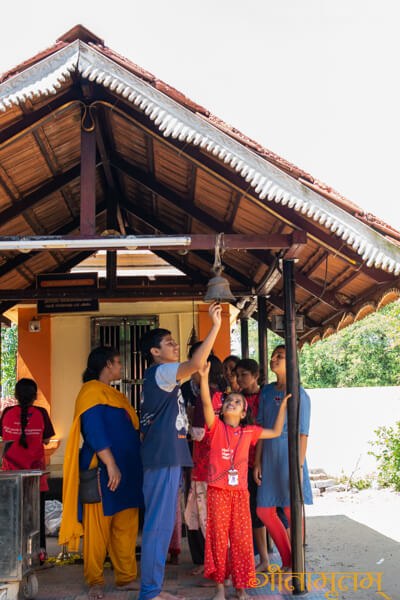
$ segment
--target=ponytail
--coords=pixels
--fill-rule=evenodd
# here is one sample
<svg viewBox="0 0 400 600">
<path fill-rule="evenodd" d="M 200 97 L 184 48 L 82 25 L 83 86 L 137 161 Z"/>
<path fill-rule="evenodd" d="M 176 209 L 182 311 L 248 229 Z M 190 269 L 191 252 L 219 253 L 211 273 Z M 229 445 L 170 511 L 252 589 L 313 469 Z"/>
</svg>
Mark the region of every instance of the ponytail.
<svg viewBox="0 0 400 600">
<path fill-rule="evenodd" d="M 108 362 L 112 362 L 115 357 L 119 355 L 119 351 L 113 347 L 101 346 L 96 348 L 91 351 L 88 357 L 87 363 L 87 367 L 82 375 L 82 379 L 84 383 L 93 380 L 98 380 L 102 371 L 107 365 Z"/>
<path fill-rule="evenodd" d="M 15 396 L 21 408 L 21 435 L 18 444 L 25 448 L 28 447 L 25 430 L 28 420 L 28 409 L 36 399 L 37 395 L 37 386 L 36 382 L 28 378 L 22 378 L 16 383 L 15 390 Z"/>
</svg>

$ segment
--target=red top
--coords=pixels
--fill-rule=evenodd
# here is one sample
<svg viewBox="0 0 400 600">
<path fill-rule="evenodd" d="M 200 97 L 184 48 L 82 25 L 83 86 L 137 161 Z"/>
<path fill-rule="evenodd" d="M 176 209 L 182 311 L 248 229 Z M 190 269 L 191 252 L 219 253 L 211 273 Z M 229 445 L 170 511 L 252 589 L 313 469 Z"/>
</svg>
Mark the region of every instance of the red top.
<svg viewBox="0 0 400 600">
<path fill-rule="evenodd" d="M 262 430 L 261 426 L 252 425 L 233 427 L 226 425 L 221 419 L 216 418 L 211 428 L 207 430 L 207 436 L 210 440 L 210 453 L 208 475 L 208 484 L 212 486 L 224 489 L 239 490 L 248 490 L 248 485 L 247 481 L 248 473 L 248 459 L 250 446 L 254 446 L 260 437 Z M 228 471 L 232 469 L 232 458 L 233 460 L 233 468 L 238 471 L 239 483 L 236 487 L 228 485 Z"/>
<path fill-rule="evenodd" d="M 210 442 L 209 437 L 205 435 L 201 441 L 193 441 L 193 457 L 192 455 L 194 466 L 191 475 L 192 480 L 197 481 L 202 481 L 207 482 L 208 478 L 208 468 L 209 462 Z M 218 391 L 213 393 L 211 399 L 214 411 L 218 416 L 222 406 L 222 401 L 223 393 Z M 201 399 L 197 397 L 196 401 L 201 403 Z M 204 416 L 202 424 L 205 428 Z"/>
<path fill-rule="evenodd" d="M 4 441 L 14 441 L 14 442 L 3 457 L 2 466 L 2 470 L 41 470 L 45 469 L 45 461 L 43 443 L 43 439 L 48 439 L 54 435 L 54 430 L 47 412 L 44 408 L 35 406 L 29 406 L 27 416 L 27 424 L 25 429 L 27 449 L 18 443 L 22 432 L 21 425 L 21 407 L 17 405 L 5 409 L 1 417 L 0 424 L 0 433 Z M 40 482 L 40 491 L 48 491 L 47 479 L 43 475 Z"/>
<path fill-rule="evenodd" d="M 248 406 L 251 410 L 251 416 L 255 423 L 257 418 L 258 413 L 261 390 L 260 388 L 256 393 L 250 394 L 248 395 L 243 393 L 248 404 Z M 254 467 L 255 455 L 255 446 L 251 446 L 249 452 L 249 469 L 252 469 Z"/>
</svg>

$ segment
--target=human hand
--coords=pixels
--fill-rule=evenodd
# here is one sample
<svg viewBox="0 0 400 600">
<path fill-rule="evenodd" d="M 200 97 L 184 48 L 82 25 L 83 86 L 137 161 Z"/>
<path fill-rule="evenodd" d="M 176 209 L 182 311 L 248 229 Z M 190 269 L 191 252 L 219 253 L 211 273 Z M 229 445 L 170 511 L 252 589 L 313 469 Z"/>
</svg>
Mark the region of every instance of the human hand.
<svg viewBox="0 0 400 600">
<path fill-rule="evenodd" d="M 107 486 L 110 490 L 111 491 L 115 491 L 118 487 L 120 483 L 121 479 L 121 473 L 115 461 L 111 462 L 106 465 L 108 476 L 108 482 Z"/>
<path fill-rule="evenodd" d="M 255 483 L 259 486 L 261 485 L 262 481 L 262 473 L 261 464 L 255 464 L 253 468 L 253 476 Z"/>
<path fill-rule="evenodd" d="M 287 403 L 288 399 L 292 397 L 292 394 L 286 394 L 283 398 L 281 404 L 282 405 L 287 405 Z"/>
<path fill-rule="evenodd" d="M 208 380 L 211 364 L 210 362 L 206 362 L 198 371 L 199 374 L 202 379 L 205 378 Z"/>
<path fill-rule="evenodd" d="M 222 308 L 219 302 L 214 302 L 210 305 L 209 310 L 209 314 L 211 318 L 213 325 L 219 328 L 220 328 L 222 319 Z"/>
</svg>

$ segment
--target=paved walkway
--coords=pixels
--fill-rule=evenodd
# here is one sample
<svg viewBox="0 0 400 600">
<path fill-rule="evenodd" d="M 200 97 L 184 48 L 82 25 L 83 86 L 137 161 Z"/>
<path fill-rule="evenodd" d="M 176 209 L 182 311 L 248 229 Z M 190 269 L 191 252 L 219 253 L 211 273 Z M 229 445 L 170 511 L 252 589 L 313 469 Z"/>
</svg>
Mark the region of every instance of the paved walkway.
<svg viewBox="0 0 400 600">
<path fill-rule="evenodd" d="M 67 564 L 60 566 L 56 566 L 38 571 L 39 589 L 37 600 L 87 600 L 87 588 L 83 579 L 83 568 L 81 564 Z M 191 575 L 192 566 L 185 539 L 183 539 L 184 548 L 181 557 L 181 564 L 177 566 L 168 565 L 166 569 L 165 590 L 171 593 L 180 595 L 191 600 L 199 600 L 212 599 L 215 590 L 210 582 L 202 577 Z M 275 588 L 269 584 L 249 590 L 250 596 L 257 596 L 257 600 L 280 600 L 293 597 L 290 592 L 279 593 L 279 583 L 277 578 Z M 105 600 L 134 600 L 138 597 L 136 591 L 123 592 L 116 590 L 114 586 L 112 570 L 108 566 L 105 570 L 106 584 L 105 589 L 106 593 Z M 312 591 L 307 594 L 307 600 L 317 600 L 329 598 L 325 593 Z M 60 549 L 50 538 L 48 546 L 49 554 L 55 556 Z M 234 597 L 234 589 L 230 587 L 227 591 L 227 597 Z M 260 583 L 265 584 L 265 578 L 261 573 L 259 577 Z"/>
</svg>

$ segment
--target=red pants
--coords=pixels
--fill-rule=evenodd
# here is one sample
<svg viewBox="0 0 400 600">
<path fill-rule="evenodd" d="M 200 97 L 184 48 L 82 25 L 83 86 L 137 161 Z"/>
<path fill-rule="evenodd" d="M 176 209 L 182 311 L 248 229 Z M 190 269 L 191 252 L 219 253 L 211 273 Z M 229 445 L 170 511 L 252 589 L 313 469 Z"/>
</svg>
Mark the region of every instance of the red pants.
<svg viewBox="0 0 400 600">
<path fill-rule="evenodd" d="M 276 507 L 257 507 L 257 514 L 267 528 L 277 548 L 282 560 L 282 567 L 291 567 L 291 545 L 285 528 L 277 513 Z M 284 507 L 284 511 L 290 525 L 290 507 Z"/>
<path fill-rule="evenodd" d="M 207 497 L 207 519 L 205 553 L 205 576 L 214 580 L 218 583 L 222 583 L 231 575 L 234 588 L 247 588 L 255 574 L 255 570 L 251 520 L 249 504 L 249 494 L 247 490 L 227 490 L 208 486 Z"/>
</svg>

